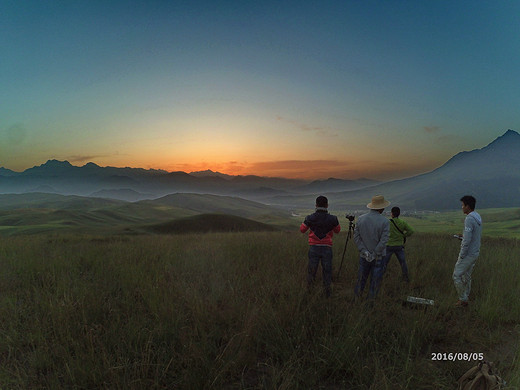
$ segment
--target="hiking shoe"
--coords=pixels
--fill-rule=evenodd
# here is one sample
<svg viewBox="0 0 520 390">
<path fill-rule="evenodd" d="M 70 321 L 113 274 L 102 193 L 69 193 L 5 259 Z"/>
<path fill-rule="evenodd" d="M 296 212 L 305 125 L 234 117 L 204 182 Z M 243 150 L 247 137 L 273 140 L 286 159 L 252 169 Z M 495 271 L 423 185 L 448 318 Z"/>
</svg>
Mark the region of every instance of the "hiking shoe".
<svg viewBox="0 0 520 390">
<path fill-rule="evenodd" d="M 468 302 L 466 301 L 458 300 L 456 304 L 455 303 L 455 307 L 466 307 L 468 306 Z"/>
</svg>

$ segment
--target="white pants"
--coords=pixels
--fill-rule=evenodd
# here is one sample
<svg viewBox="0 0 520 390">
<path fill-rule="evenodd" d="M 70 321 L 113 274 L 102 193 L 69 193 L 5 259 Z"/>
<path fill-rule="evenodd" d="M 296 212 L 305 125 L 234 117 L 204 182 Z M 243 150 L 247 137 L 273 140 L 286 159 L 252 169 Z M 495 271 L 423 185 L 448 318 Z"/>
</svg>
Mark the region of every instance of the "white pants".
<svg viewBox="0 0 520 390">
<path fill-rule="evenodd" d="M 471 275 L 473 271 L 478 255 L 476 256 L 467 256 L 463 258 L 463 259 L 459 257 L 455 265 L 453 274 L 453 278 L 456 290 L 459 296 L 459 300 L 464 301 L 468 301 L 469 296 L 471 289 Z"/>
</svg>

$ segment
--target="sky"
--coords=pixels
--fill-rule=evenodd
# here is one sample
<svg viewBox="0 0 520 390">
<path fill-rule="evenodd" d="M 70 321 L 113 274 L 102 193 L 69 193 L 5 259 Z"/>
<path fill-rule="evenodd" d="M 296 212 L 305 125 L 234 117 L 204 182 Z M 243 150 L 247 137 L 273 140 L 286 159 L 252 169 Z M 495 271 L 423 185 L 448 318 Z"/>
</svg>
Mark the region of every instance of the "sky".
<svg viewBox="0 0 520 390">
<path fill-rule="evenodd" d="M 0 166 L 19 172 L 54 159 L 81 166 L 91 161 L 101 166 L 136 167 L 190 172 L 208 169 L 234 175 L 254 175 L 312 179 L 333 177 L 346 179 L 369 178 L 388 181 L 434 170 L 458 152 L 484 147 L 509 129 L 520 131 L 520 1 L 393 1 L 246 1 L 64 1 L 0 0 Z"/>
</svg>

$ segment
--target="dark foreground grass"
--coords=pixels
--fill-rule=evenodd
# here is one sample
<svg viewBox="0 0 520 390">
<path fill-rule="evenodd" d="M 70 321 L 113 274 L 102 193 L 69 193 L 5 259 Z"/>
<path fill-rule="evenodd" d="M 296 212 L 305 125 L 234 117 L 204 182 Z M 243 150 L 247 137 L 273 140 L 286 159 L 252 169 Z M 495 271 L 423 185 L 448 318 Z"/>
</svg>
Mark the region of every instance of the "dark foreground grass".
<svg viewBox="0 0 520 390">
<path fill-rule="evenodd" d="M 432 353 L 483 353 L 485 358 L 495 362 L 511 389 L 520 387 L 519 341 L 520 297 L 519 271 L 520 241 L 485 238 L 474 276 L 471 307 L 457 310 L 452 307 L 456 299 L 450 276 L 458 251 L 458 242 L 439 235 L 417 235 L 408 240 L 407 253 L 412 282 L 404 287 L 399 280 L 397 261 L 393 258 L 384 281 L 380 297 L 372 308 L 352 300 L 357 268 L 356 251 L 350 242 L 340 279 L 335 281 L 332 297 L 325 300 L 319 287 L 309 293 L 305 289 L 307 250 L 304 235 L 277 232 L 271 233 L 240 233 L 175 236 L 96 237 L 37 236 L 0 239 L 0 389 L 420 389 L 454 389 L 456 379 L 476 362 L 432 360 Z M 401 300 L 408 295 L 435 299 L 435 305 L 427 310 L 404 308 Z M 335 247 L 335 275 L 343 252 L 344 235 L 338 237 Z"/>
</svg>

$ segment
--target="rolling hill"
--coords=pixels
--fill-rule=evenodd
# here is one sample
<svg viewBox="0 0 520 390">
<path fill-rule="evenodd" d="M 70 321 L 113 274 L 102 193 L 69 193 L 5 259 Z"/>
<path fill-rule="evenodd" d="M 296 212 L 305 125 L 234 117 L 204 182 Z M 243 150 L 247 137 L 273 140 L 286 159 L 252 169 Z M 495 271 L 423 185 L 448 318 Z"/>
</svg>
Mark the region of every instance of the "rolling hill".
<svg viewBox="0 0 520 390">
<path fill-rule="evenodd" d="M 144 227 L 144 229 L 154 233 L 169 234 L 204 233 L 209 232 L 232 232 L 273 231 L 280 230 L 274 226 L 244 218 L 232 215 L 218 214 L 201 214 L 195 216 L 178 219 L 158 224 L 155 224 Z"/>
<path fill-rule="evenodd" d="M 104 190 L 97 191 L 89 195 L 89 197 L 101 198 L 110 199 L 115 199 L 122 200 L 130 202 L 134 202 L 147 199 L 153 199 L 155 196 L 152 194 L 146 194 L 140 193 L 131 189 L 123 188 L 122 189 Z"/>
<path fill-rule="evenodd" d="M 173 206 L 198 213 L 218 213 L 234 215 L 244 217 L 250 217 L 273 214 L 278 215 L 284 215 L 289 216 L 289 213 L 273 207 L 264 204 L 235 197 L 206 194 L 180 193 L 165 196 L 158 199 L 139 202 L 139 204 L 143 204 L 169 206 Z"/>
<path fill-rule="evenodd" d="M 216 221 L 221 223 L 225 230 L 242 228 L 249 231 L 253 229 L 269 230 L 269 224 L 284 225 L 289 219 L 289 213 L 273 207 L 237 198 L 212 195 L 190 194 L 173 194 L 156 200 L 135 202 L 130 202 L 91 197 L 69 196 L 41 193 L 28 193 L 26 194 L 0 194 L 0 234 L 36 233 L 49 232 L 84 233 L 111 233 L 122 234 L 150 232 L 149 226 L 168 224 L 163 230 L 176 229 L 174 220 L 205 215 L 227 214 L 227 220 L 223 217 L 209 218 L 207 226 L 219 225 Z M 186 221 L 191 226 L 205 227 L 198 219 Z"/>
<path fill-rule="evenodd" d="M 27 209 L 74 209 L 89 210 L 95 208 L 109 207 L 124 204 L 125 202 L 109 199 L 93 198 L 71 195 L 65 195 L 46 193 L 30 192 L 32 193 L 12 194 L 0 194 L 0 210 Z"/>
</svg>

